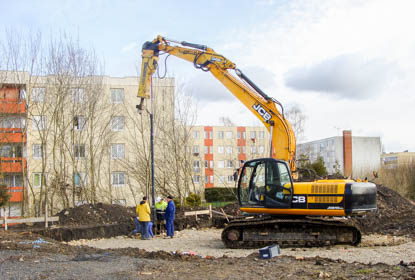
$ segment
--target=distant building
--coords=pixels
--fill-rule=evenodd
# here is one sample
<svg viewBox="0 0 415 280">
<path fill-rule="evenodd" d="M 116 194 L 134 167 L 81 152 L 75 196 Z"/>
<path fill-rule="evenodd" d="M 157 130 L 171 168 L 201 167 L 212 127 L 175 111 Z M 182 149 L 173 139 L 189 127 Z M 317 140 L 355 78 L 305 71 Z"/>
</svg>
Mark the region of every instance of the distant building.
<svg viewBox="0 0 415 280">
<path fill-rule="evenodd" d="M 401 165 L 415 163 L 415 152 L 399 152 L 397 153 L 392 153 L 382 154 L 381 157 L 381 163 L 383 168 L 390 169 L 396 168 Z"/>
<path fill-rule="evenodd" d="M 192 128 L 192 140 L 193 146 L 191 147 L 193 159 L 193 182 L 201 188 L 224 187 L 235 187 L 233 175 L 236 169 L 240 167 L 241 162 L 255 158 L 267 157 L 269 154 L 269 133 L 265 127 L 226 126 L 196 126 Z"/>
<path fill-rule="evenodd" d="M 297 149 L 296 154 L 298 159 L 301 155 L 305 155 L 313 163 L 320 155 L 323 159 L 329 175 L 339 171 L 345 176 L 360 177 L 366 176 L 374 171 L 377 171 L 380 167 L 381 144 L 380 137 L 368 137 L 352 136 L 352 131 L 343 131 L 343 136 L 337 136 L 305 143 L 297 144 Z"/>
</svg>

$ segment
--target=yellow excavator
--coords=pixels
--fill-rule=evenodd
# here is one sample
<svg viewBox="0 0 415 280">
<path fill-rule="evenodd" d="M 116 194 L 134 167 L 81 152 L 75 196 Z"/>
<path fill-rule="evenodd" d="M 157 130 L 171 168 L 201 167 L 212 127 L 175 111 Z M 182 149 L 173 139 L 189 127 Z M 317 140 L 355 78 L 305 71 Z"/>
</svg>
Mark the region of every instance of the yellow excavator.
<svg viewBox="0 0 415 280">
<path fill-rule="evenodd" d="M 222 240 L 227 248 L 256 248 L 277 243 L 282 247 L 319 246 L 342 244 L 358 245 L 361 240 L 361 232 L 348 217 L 361 216 L 370 211 L 376 211 L 376 185 L 369 182 L 356 182 L 352 180 L 337 179 L 327 180 L 316 180 L 309 182 L 294 182 L 293 175 L 297 173 L 295 158 L 296 145 L 294 132 L 284 113 L 282 104 L 265 93 L 228 59 L 206 46 L 182 41 L 173 40 L 160 36 L 152 41 L 145 42 L 142 48 L 142 63 L 138 95 L 140 103 L 137 107 L 142 108 L 144 100 L 150 97 L 151 78 L 157 69 L 159 56 L 164 53 L 175 56 L 193 63 L 194 67 L 210 73 L 220 82 L 239 100 L 266 126 L 271 135 L 270 157 L 251 160 L 244 163 L 239 172 L 238 187 L 238 197 L 241 211 L 247 214 L 244 218 L 231 221 L 222 232 Z M 232 74 L 230 70 L 234 71 L 236 75 Z"/>
</svg>

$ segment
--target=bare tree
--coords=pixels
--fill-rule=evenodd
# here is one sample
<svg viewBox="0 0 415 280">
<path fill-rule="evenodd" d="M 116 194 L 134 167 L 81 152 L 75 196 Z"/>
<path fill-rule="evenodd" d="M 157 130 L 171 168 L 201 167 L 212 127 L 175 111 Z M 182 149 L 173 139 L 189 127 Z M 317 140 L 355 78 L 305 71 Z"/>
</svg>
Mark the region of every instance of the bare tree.
<svg viewBox="0 0 415 280">
<path fill-rule="evenodd" d="M 297 142 L 301 142 L 305 140 L 304 132 L 304 128 L 306 119 L 306 116 L 304 115 L 299 107 L 294 105 L 294 106 L 287 110 L 286 114 L 285 112 L 285 117 L 287 118 L 291 125 L 294 131 L 296 138 Z"/>
</svg>

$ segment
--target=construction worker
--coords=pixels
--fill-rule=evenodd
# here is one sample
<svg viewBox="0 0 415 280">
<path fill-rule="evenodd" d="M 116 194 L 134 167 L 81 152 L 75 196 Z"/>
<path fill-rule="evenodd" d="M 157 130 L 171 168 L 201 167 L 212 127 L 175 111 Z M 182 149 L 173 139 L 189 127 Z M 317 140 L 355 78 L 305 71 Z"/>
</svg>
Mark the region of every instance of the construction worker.
<svg viewBox="0 0 415 280">
<path fill-rule="evenodd" d="M 137 211 L 141 228 L 141 240 L 145 240 L 149 239 L 149 223 L 151 220 L 150 215 L 151 213 L 149 205 L 147 201 L 147 197 L 143 197 L 143 199 L 137 207 Z"/>
<path fill-rule="evenodd" d="M 173 201 L 173 197 L 169 195 L 167 198 L 168 204 L 167 202 L 167 207 L 165 213 L 166 224 L 167 232 L 167 237 L 165 238 L 173 238 L 174 234 L 174 227 L 175 209 L 175 205 Z"/>
<path fill-rule="evenodd" d="M 140 232 L 141 234 L 141 226 L 139 220 L 139 204 L 137 204 L 136 209 L 136 213 L 137 215 L 134 219 L 134 221 L 135 229 L 127 235 L 130 237 L 132 236 L 135 235 Z"/>
<path fill-rule="evenodd" d="M 164 220 L 164 213 L 167 207 L 167 202 L 165 202 L 163 198 L 159 197 L 157 197 L 155 205 L 156 212 L 157 216 L 157 220 L 161 221 Z"/>
<path fill-rule="evenodd" d="M 163 228 L 165 228 L 165 221 L 164 213 L 165 215 L 165 210 L 167 207 L 167 202 L 165 202 L 163 198 L 159 197 L 157 197 L 155 205 L 156 215 L 157 220 L 156 221 L 156 231 L 161 234 L 163 232 Z"/>
</svg>

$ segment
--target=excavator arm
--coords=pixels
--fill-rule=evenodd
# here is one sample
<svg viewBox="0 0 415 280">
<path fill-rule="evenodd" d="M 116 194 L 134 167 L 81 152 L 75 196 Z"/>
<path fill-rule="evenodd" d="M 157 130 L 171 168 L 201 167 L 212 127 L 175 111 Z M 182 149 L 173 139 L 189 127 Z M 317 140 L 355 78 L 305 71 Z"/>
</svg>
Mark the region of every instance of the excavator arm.
<svg viewBox="0 0 415 280">
<path fill-rule="evenodd" d="M 151 78 L 157 68 L 160 53 L 166 53 L 190 62 L 197 68 L 207 72 L 208 71 L 219 81 L 240 101 L 263 123 L 270 133 L 271 137 L 271 142 L 270 157 L 286 161 L 288 162 L 292 173 L 296 170 L 295 161 L 295 138 L 293 130 L 283 113 L 283 107 L 278 101 L 273 98 L 268 96 L 261 90 L 230 61 L 207 46 L 185 42 L 180 42 L 168 39 L 159 35 L 154 41 L 144 43 L 142 50 L 142 62 L 138 96 L 141 100 L 139 109 L 143 107 L 143 100 L 150 97 L 151 82 Z M 232 75 L 229 70 L 235 70 L 236 76 Z"/>
</svg>

